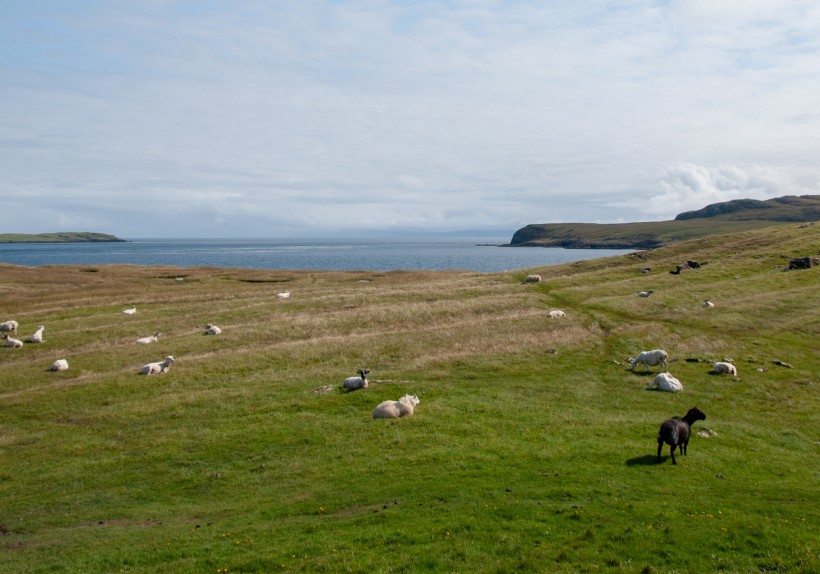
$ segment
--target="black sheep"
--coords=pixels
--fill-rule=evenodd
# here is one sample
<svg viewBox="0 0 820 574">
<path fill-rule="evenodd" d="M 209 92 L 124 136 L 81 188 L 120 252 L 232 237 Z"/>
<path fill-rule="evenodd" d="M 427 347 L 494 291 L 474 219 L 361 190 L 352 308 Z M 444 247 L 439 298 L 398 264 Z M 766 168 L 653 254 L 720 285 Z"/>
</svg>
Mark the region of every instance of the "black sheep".
<svg viewBox="0 0 820 574">
<path fill-rule="evenodd" d="M 660 463 L 661 459 L 661 451 L 664 443 L 671 445 L 670 452 L 673 464 L 676 464 L 675 453 L 676 446 L 685 456 L 687 453 L 687 448 L 691 431 L 691 427 L 697 420 L 706 420 L 706 415 L 696 407 L 692 407 L 683 418 L 675 418 L 664 421 L 661 426 L 657 436 L 658 446 L 657 456 Z"/>
</svg>

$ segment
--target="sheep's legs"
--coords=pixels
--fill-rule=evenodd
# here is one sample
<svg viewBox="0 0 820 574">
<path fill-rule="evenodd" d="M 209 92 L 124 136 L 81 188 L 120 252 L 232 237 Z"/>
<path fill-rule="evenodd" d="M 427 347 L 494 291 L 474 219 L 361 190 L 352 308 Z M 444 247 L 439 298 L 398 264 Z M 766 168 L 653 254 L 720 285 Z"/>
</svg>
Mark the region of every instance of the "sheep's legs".
<svg viewBox="0 0 820 574">
<path fill-rule="evenodd" d="M 676 445 L 672 444 L 670 448 L 670 454 L 672 459 L 672 463 L 676 465 L 675 452 Z"/>
<path fill-rule="evenodd" d="M 661 453 L 663 445 L 663 441 L 662 440 L 658 440 L 657 459 L 658 462 L 661 462 Z"/>
</svg>

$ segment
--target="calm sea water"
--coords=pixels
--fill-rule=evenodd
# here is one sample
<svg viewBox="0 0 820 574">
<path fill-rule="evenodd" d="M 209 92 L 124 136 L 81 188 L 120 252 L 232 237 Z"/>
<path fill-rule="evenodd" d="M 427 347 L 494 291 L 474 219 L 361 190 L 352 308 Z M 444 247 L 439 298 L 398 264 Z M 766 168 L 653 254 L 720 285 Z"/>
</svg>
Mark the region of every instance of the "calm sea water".
<svg viewBox="0 0 820 574">
<path fill-rule="evenodd" d="M 467 238 L 325 239 L 266 239 L 260 240 L 232 239 L 135 239 L 120 243 L 0 244 L 0 262 L 29 266 L 60 264 L 83 265 L 113 264 L 164 265 L 186 267 L 207 266 L 266 269 L 313 270 L 465 270 L 489 272 L 528 268 L 627 253 L 631 250 L 605 250 L 498 247 L 510 241 L 507 237 L 490 238 Z"/>
</svg>

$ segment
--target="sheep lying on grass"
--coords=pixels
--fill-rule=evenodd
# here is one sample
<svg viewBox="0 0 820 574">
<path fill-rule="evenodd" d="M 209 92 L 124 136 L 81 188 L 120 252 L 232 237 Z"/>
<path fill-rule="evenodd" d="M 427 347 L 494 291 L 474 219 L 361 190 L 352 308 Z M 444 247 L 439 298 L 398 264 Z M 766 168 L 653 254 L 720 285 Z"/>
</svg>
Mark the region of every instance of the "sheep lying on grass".
<svg viewBox="0 0 820 574">
<path fill-rule="evenodd" d="M 415 407 L 420 401 L 417 396 L 412 396 L 408 394 L 399 399 L 398 401 L 388 400 L 381 403 L 375 408 L 372 414 L 374 419 L 381 418 L 399 418 L 405 416 L 413 416 Z"/>
<path fill-rule="evenodd" d="M 23 342 L 21 340 L 9 337 L 8 335 L 3 335 L 3 339 L 6 340 L 5 347 L 20 348 L 23 346 Z"/>
<path fill-rule="evenodd" d="M 634 370 L 639 364 L 644 366 L 644 371 L 648 369 L 649 366 L 654 366 L 658 365 L 662 366 L 664 371 L 668 371 L 668 355 L 665 350 L 658 349 L 654 350 L 641 352 L 636 358 L 629 358 L 628 361 L 631 365 L 631 369 Z"/>
<path fill-rule="evenodd" d="M 133 308 L 122 310 L 122 313 L 128 315 L 132 315 L 136 314 L 136 307 Z"/>
<path fill-rule="evenodd" d="M 159 341 L 158 340 L 159 335 L 160 337 L 160 332 L 155 332 L 153 335 L 137 339 L 136 343 L 139 344 L 148 344 Z"/>
<path fill-rule="evenodd" d="M 367 388 L 368 386 L 367 374 L 371 373 L 369 369 L 357 370 L 359 376 L 347 377 L 343 383 L 343 387 L 349 391 L 358 390 L 358 389 Z"/>
<path fill-rule="evenodd" d="M 735 365 L 731 363 L 727 362 L 713 362 L 713 373 L 720 374 L 730 374 L 737 377 L 737 369 Z"/>
<path fill-rule="evenodd" d="M 39 325 L 37 330 L 28 340 L 32 343 L 43 343 L 44 341 L 43 337 L 44 327 L 43 325 Z"/>
<path fill-rule="evenodd" d="M 276 298 L 279 299 L 286 299 L 290 297 L 290 292 L 280 292 L 276 294 Z"/>
<path fill-rule="evenodd" d="M 657 461 L 661 462 L 661 451 L 664 443 L 671 445 L 670 452 L 672 463 L 676 464 L 674 452 L 677 446 L 686 457 L 688 444 L 691 432 L 691 427 L 697 420 L 706 420 L 706 415 L 696 407 L 692 407 L 683 418 L 677 418 L 669 419 L 663 422 L 658 433 L 657 438 L 658 445 L 657 452 Z"/>
<path fill-rule="evenodd" d="M 205 332 L 204 335 L 218 335 L 222 333 L 222 332 L 221 328 L 211 324 L 206 324 L 205 328 Z"/>
<path fill-rule="evenodd" d="M 63 359 L 58 359 L 53 363 L 49 369 L 51 371 L 63 371 L 68 369 L 69 367 L 67 360 Z"/>
<path fill-rule="evenodd" d="M 650 295 L 654 293 L 654 291 L 653 290 L 649 290 L 647 291 L 642 291 L 638 293 L 638 296 L 641 297 L 645 298 L 650 296 Z"/>
<path fill-rule="evenodd" d="M 539 283 L 543 280 L 542 279 L 541 275 L 534 274 L 530 274 L 532 275 L 529 275 L 525 278 L 524 283 Z"/>
<path fill-rule="evenodd" d="M 551 310 L 548 314 L 549 319 L 550 318 L 562 318 L 566 317 L 566 313 L 561 310 Z"/>
<path fill-rule="evenodd" d="M 147 364 L 140 369 L 139 374 L 152 375 L 157 374 L 161 374 L 165 373 L 169 371 L 170 367 L 174 362 L 174 356 L 167 356 L 163 362 L 159 362 Z"/>
<path fill-rule="evenodd" d="M 703 302 L 702 307 L 707 308 L 714 308 L 715 304 L 708 299 L 704 299 Z"/>
<path fill-rule="evenodd" d="M 17 333 L 18 326 L 18 322 L 13 320 L 8 320 L 0 324 L 0 332 Z"/>
<path fill-rule="evenodd" d="M 645 387 L 646 390 L 657 389 L 661 391 L 672 392 L 677 392 L 683 389 L 682 383 L 668 372 L 663 372 L 656 375 L 651 383 Z"/>
</svg>

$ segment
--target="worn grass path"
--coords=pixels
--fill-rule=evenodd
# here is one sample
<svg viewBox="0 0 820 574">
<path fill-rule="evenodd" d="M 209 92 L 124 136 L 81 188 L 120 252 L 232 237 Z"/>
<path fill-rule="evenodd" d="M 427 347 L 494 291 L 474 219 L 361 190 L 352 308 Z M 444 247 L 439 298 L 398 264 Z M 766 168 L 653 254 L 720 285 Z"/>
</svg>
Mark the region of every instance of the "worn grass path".
<svg viewBox="0 0 820 574">
<path fill-rule="evenodd" d="M 820 253 L 820 227 L 795 224 L 684 243 L 639 254 L 506 273 L 428 272 L 313 272 L 119 266 L 23 267 L 0 265 L 0 321 L 16 319 L 23 339 L 43 323 L 46 343 L 0 350 L 0 570 L 12 572 L 718 572 L 818 572 L 818 352 L 820 348 L 820 268 L 783 273 L 789 258 Z M 693 436 L 687 457 L 654 461 L 659 422 L 697 404 L 709 417 L 693 429 L 718 433 L 708 438 Z M 685 386 L 677 395 L 644 390 L 653 375 L 626 370 L 626 357 L 659 346 L 670 352 L 670 370 Z M 370 415 L 375 404 L 413 393 L 422 399 L 413 418 L 375 422 Z M 374 383 L 366 390 L 343 394 L 340 382 L 366 366 Z M 169 374 L 139 377 L 137 369 L 171 354 L 177 359 Z M 738 365 L 738 378 L 711 375 L 709 361 L 730 358 Z M 700 269 L 668 274 L 685 259 L 710 262 Z M 45 371 L 56 358 L 69 359 L 68 372 Z M 158 343 L 137 346 L 135 340 L 160 330 Z M 202 336 L 206 322 L 222 327 L 222 336 Z M 521 283 L 533 271 L 545 278 L 539 286 Z M 565 320 L 545 317 L 555 307 L 567 312 Z M 716 302 L 714 310 L 700 307 L 704 297 Z M 635 296 L 647 288 L 656 292 L 648 299 Z"/>
</svg>

